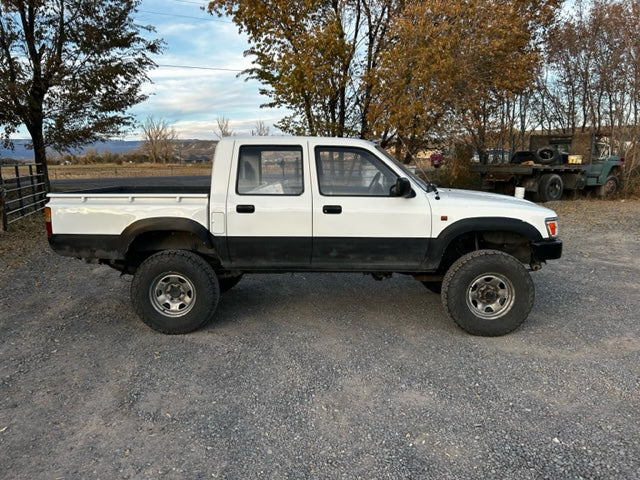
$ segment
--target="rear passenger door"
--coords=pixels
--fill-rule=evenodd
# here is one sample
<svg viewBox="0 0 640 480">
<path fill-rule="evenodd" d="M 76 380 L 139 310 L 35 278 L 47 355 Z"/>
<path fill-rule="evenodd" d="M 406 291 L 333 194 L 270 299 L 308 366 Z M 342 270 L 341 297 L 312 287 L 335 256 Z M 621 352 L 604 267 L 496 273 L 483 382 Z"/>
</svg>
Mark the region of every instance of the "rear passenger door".
<svg viewBox="0 0 640 480">
<path fill-rule="evenodd" d="M 298 267 L 308 267 L 311 261 L 312 233 L 311 203 L 312 199 L 308 177 L 305 167 L 305 150 L 302 145 L 283 144 L 279 145 L 242 144 L 235 147 L 232 169 L 232 179 L 235 175 L 235 183 L 229 186 L 227 201 L 227 244 L 232 266 L 238 268 L 243 267 L 272 269 Z"/>
</svg>

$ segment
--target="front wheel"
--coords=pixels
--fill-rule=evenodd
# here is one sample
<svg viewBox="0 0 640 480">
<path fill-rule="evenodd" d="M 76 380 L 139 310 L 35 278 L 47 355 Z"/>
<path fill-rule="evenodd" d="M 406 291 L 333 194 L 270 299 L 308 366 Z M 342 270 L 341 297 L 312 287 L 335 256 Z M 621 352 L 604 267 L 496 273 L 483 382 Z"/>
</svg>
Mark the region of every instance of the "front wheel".
<svg viewBox="0 0 640 480">
<path fill-rule="evenodd" d="M 620 179 L 616 176 L 612 175 L 607 177 L 604 183 L 599 187 L 598 191 L 598 195 L 603 198 L 608 198 L 612 197 L 617 194 L 620 190 Z"/>
<path fill-rule="evenodd" d="M 517 259 L 503 252 L 495 250 L 480 250 L 469 253 L 457 260 L 445 274 L 442 287 L 442 304 L 449 316 L 464 330 L 474 335 L 491 336 L 503 335 L 514 330 L 525 321 L 533 305 L 535 294 L 534 284 L 527 270 Z"/>
<path fill-rule="evenodd" d="M 143 322 L 155 330 L 168 334 L 184 334 L 198 329 L 213 318 L 220 295 L 220 290 L 215 271 L 203 258 L 190 251 L 175 250 L 159 252 L 146 259 L 137 269 L 131 285 L 131 298 L 134 309 Z"/>
</svg>

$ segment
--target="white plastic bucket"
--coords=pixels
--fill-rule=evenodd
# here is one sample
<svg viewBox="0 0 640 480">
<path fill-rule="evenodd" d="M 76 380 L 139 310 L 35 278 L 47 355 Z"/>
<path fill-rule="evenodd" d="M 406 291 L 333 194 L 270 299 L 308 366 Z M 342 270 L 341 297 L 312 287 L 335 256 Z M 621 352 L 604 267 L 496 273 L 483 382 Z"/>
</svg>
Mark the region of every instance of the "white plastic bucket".
<svg viewBox="0 0 640 480">
<path fill-rule="evenodd" d="M 524 199 L 525 193 L 525 188 L 523 187 L 515 187 L 515 189 L 514 196 L 517 198 Z"/>
</svg>

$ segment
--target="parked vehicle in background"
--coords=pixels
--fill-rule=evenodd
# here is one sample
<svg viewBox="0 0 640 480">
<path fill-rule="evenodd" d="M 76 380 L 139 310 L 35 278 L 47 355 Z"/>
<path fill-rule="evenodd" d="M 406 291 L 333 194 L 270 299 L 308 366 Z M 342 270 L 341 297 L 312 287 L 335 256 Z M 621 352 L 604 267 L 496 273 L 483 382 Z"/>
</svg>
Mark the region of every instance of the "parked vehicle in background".
<svg viewBox="0 0 640 480">
<path fill-rule="evenodd" d="M 484 189 L 513 195 L 515 187 L 523 187 L 533 199 L 545 202 L 560 199 L 565 190 L 573 190 L 594 189 L 600 197 L 608 197 L 618 193 L 622 185 L 622 175 L 624 171 L 624 159 L 611 154 L 611 149 L 605 138 L 588 133 L 569 135 L 532 135 L 530 139 L 530 151 L 516 151 L 508 163 L 494 164 L 475 164 L 470 167 L 470 172 L 479 173 L 482 179 Z"/>
</svg>

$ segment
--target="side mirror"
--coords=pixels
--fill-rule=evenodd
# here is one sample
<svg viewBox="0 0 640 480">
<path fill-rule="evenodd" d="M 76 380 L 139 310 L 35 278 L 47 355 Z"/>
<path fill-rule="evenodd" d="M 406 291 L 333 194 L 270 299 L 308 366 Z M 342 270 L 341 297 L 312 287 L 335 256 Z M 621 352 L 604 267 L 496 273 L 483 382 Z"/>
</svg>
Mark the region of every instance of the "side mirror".
<svg viewBox="0 0 640 480">
<path fill-rule="evenodd" d="M 391 188 L 391 195 L 396 197 L 400 197 L 411 198 L 415 196 L 415 192 L 414 192 L 408 179 L 404 177 L 397 178 L 397 180 L 395 185 Z"/>
</svg>

